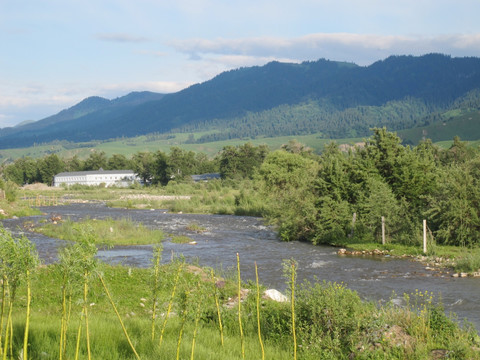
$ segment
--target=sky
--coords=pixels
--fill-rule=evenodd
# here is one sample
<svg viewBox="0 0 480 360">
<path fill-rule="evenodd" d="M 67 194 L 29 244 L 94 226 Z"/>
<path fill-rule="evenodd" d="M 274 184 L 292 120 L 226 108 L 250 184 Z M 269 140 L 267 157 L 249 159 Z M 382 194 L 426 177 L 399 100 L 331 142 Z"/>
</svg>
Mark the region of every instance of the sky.
<svg viewBox="0 0 480 360">
<path fill-rule="evenodd" d="M 236 0 L 0 0 L 0 128 L 12 126 L 26 120 L 39 120 L 72 106 L 89 96 L 99 96 L 109 99 L 120 97 L 132 91 L 176 92 L 193 84 L 206 81 L 226 70 L 265 64 L 273 60 L 296 63 L 324 59 L 352 62 L 364 67 L 393 55 L 421 55 L 434 52 L 458 57 L 471 56 L 480 57 L 480 1 L 474 0 Z"/>
</svg>

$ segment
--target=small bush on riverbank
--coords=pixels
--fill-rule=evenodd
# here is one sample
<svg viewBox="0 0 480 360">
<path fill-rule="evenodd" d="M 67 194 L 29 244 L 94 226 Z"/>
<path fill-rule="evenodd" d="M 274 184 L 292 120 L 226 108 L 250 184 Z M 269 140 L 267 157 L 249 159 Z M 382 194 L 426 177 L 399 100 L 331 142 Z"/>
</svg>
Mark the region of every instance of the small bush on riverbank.
<svg viewBox="0 0 480 360">
<path fill-rule="evenodd" d="M 467 254 L 457 260 L 454 269 L 458 272 L 465 272 L 470 273 L 479 272 L 480 270 L 480 251 L 477 251 L 474 253 Z"/>
<path fill-rule="evenodd" d="M 5 199 L 0 199 L 0 219 L 10 218 L 15 216 L 18 217 L 29 216 L 40 215 L 41 213 L 39 210 L 32 208 L 26 203 L 24 201 L 20 201 L 10 202 Z"/>
</svg>

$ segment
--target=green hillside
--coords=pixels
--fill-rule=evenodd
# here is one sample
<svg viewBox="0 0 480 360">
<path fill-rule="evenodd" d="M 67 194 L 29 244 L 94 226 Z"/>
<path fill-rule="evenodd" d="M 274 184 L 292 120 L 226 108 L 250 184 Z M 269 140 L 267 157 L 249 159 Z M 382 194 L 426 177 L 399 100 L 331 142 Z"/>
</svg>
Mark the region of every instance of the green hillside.
<svg viewBox="0 0 480 360">
<path fill-rule="evenodd" d="M 123 155 L 129 157 L 138 152 L 155 152 L 158 150 L 168 153 L 173 146 L 177 146 L 189 151 L 200 152 L 205 153 L 207 156 L 212 157 L 222 150 L 224 146 L 231 145 L 242 145 L 249 142 L 256 146 L 266 144 L 271 150 L 279 149 L 282 145 L 286 144 L 291 140 L 295 140 L 311 148 L 316 152 L 321 152 L 326 144 L 332 141 L 342 144 L 352 144 L 362 141 L 362 138 L 330 139 L 321 138 L 320 134 L 314 134 L 298 136 L 285 136 L 269 138 L 245 139 L 236 139 L 203 143 L 199 144 L 191 144 L 185 143 L 188 139 L 189 134 L 181 133 L 176 134 L 171 134 L 168 139 L 152 135 L 144 136 L 101 142 L 79 143 L 80 144 L 66 143 L 60 143 L 16 149 L 0 150 L 0 163 L 9 162 L 22 157 L 40 158 L 46 155 L 54 153 L 63 158 L 70 158 L 77 156 L 82 159 L 86 158 L 94 151 L 103 151 L 107 156 L 111 156 L 115 154 Z M 198 137 L 205 133 L 199 133 Z"/>
<path fill-rule="evenodd" d="M 461 102 L 479 103 L 480 69 L 480 58 L 453 58 L 438 53 L 421 56 L 393 56 L 366 67 L 321 59 L 317 61 L 294 64 L 277 62 L 225 72 L 204 83 L 197 84 L 173 94 L 134 93 L 112 101 L 96 97 L 92 97 L 52 117 L 19 127 L 0 129 L 0 149 L 8 149 L 58 141 L 79 142 L 102 141 L 118 138 L 128 138 L 150 134 L 168 135 L 172 133 L 205 133 L 188 141 L 199 144 L 222 140 L 269 138 L 283 136 L 302 136 L 320 132 L 324 138 L 367 137 L 372 127 L 385 127 L 397 131 L 432 124 L 442 119 L 434 116 L 460 107 Z"/>
<path fill-rule="evenodd" d="M 472 141 L 480 139 L 480 110 L 465 110 L 457 109 L 454 111 L 450 111 L 443 114 L 442 115 L 443 120 L 430 125 L 406 130 L 398 131 L 398 135 L 403 139 L 404 143 L 412 144 L 416 144 L 424 138 L 429 138 L 434 142 L 451 141 L 456 136 L 465 141 Z"/>
</svg>

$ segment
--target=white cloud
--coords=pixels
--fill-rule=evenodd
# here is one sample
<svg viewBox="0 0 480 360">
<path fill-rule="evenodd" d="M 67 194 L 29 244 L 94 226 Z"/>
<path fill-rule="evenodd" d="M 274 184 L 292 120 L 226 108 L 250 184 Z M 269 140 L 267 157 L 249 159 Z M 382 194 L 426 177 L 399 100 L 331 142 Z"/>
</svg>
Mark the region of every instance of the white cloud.
<svg viewBox="0 0 480 360">
<path fill-rule="evenodd" d="M 102 34 L 96 34 L 95 37 L 99 40 L 112 42 L 127 43 L 139 43 L 149 41 L 148 38 L 139 36 L 134 36 L 129 34 L 119 33 L 104 33 Z"/>
<path fill-rule="evenodd" d="M 192 84 L 191 82 L 148 81 L 142 82 L 114 83 L 102 85 L 90 90 L 91 91 L 90 95 L 95 94 L 109 98 L 112 98 L 125 95 L 130 92 L 135 91 L 149 91 L 163 93 L 169 93 L 176 92 L 185 88 Z"/>
<path fill-rule="evenodd" d="M 208 55 L 222 55 L 227 61 L 229 55 L 243 56 L 249 58 L 255 58 L 295 59 L 296 61 L 313 60 L 320 58 L 335 60 L 351 61 L 361 65 L 366 65 L 393 54 L 400 55 L 420 55 L 432 52 L 444 53 L 454 56 L 480 56 L 480 34 L 443 35 L 431 36 L 398 36 L 340 33 L 317 33 L 294 38 L 266 37 L 253 38 L 231 39 L 220 38 L 213 40 L 195 38 L 191 39 L 171 41 L 170 45 L 177 51 L 200 59 Z"/>
</svg>

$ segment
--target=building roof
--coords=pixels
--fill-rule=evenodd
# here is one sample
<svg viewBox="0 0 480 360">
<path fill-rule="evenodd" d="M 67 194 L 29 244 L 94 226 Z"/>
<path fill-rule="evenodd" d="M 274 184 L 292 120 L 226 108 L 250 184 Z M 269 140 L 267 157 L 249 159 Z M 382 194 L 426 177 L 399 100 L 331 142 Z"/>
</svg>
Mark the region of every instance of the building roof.
<svg viewBox="0 0 480 360">
<path fill-rule="evenodd" d="M 58 176 L 62 177 L 63 176 L 75 176 L 96 175 L 124 175 L 128 174 L 133 175 L 135 171 L 131 170 L 107 170 L 99 169 L 101 170 L 93 171 L 87 171 L 69 172 L 65 172 L 59 173 L 54 176 Z"/>
<path fill-rule="evenodd" d="M 193 180 L 194 181 L 204 181 L 214 179 L 218 179 L 220 178 L 220 174 L 218 173 L 205 173 L 207 174 L 191 175 L 191 177 Z"/>
</svg>

